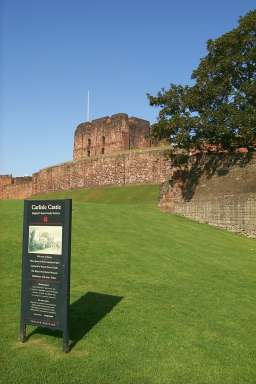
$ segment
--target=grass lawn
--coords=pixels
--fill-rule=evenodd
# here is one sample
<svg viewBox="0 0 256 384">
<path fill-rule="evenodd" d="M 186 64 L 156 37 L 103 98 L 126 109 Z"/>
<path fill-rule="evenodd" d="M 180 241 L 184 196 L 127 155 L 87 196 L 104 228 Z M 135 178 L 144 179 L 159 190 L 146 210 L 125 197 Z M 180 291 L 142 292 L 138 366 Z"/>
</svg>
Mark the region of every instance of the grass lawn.
<svg viewBox="0 0 256 384">
<path fill-rule="evenodd" d="M 62 340 L 59 333 L 28 326 L 29 339 L 24 345 L 18 341 L 20 300 L 21 252 L 23 201 L 0 201 L 1 307 L 1 383 L 29 383 L 148 384 L 207 384 L 231 384 L 256 383 L 256 241 L 180 217 L 161 212 L 157 209 L 158 186 L 100 188 L 47 195 L 47 198 L 73 197 L 73 216 L 71 278 L 71 316 L 70 333 L 72 350 L 68 355 L 61 352 Z"/>
</svg>

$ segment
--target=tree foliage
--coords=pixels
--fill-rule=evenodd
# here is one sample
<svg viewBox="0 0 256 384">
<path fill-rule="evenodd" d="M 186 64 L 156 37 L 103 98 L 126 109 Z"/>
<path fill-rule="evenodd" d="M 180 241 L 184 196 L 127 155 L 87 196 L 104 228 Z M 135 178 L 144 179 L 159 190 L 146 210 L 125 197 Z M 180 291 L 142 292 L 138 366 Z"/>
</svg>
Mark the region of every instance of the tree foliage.
<svg viewBox="0 0 256 384">
<path fill-rule="evenodd" d="M 201 59 L 199 65 L 193 72 L 191 77 L 194 81 L 194 85 L 186 86 L 171 84 L 168 90 L 162 89 L 157 96 L 147 95 L 151 106 L 161 107 L 157 123 L 153 125 L 152 136 L 158 139 L 167 138 L 181 147 L 185 148 L 194 147 L 200 147 L 204 144 L 219 144 L 224 148 L 235 148 L 241 146 L 251 147 L 256 140 L 256 9 L 240 18 L 238 27 L 216 39 L 207 41 L 207 55 Z"/>
</svg>

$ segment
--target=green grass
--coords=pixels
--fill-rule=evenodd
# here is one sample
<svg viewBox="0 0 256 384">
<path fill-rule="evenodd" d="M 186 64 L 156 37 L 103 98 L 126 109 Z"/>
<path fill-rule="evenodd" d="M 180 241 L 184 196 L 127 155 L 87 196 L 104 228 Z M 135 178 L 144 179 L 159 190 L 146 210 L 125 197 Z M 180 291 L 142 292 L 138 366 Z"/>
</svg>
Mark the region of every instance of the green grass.
<svg viewBox="0 0 256 384">
<path fill-rule="evenodd" d="M 71 336 L 73 348 L 68 355 L 61 352 L 62 341 L 58 334 L 31 327 L 29 340 L 23 344 L 18 341 L 20 294 L 22 215 L 23 203 L 19 201 L 0 201 L 1 223 L 1 346 L 2 366 L 1 383 L 22 383 L 155 384 L 160 383 L 193 384 L 239 384 L 256 382 L 256 304 L 255 300 L 256 284 L 256 241 L 247 238 L 159 211 L 157 207 L 158 186 L 139 187 L 122 187 L 85 190 L 50 195 L 46 197 L 73 197 L 73 225 L 71 295 Z"/>
<path fill-rule="evenodd" d="M 76 202 L 97 203 L 112 203 L 117 204 L 121 203 L 130 204 L 139 204 L 144 203 L 153 204 L 153 205 L 157 202 L 159 194 L 159 185 L 146 185 L 136 186 L 130 185 L 125 187 L 122 186 L 118 187 L 109 186 L 105 187 L 100 187 L 59 192 L 49 193 L 47 195 L 38 195 L 31 198 L 33 199 L 48 198 L 46 199 L 71 198 Z"/>
</svg>

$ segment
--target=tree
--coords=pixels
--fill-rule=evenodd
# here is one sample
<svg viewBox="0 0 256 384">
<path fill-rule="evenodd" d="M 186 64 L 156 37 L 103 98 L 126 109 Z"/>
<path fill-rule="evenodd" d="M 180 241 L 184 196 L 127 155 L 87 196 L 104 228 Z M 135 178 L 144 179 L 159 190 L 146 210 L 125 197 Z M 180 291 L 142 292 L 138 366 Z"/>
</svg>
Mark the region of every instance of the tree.
<svg viewBox="0 0 256 384">
<path fill-rule="evenodd" d="M 200 62 L 198 67 L 193 72 L 191 77 L 194 81 L 194 85 L 186 86 L 171 84 L 168 90 L 162 89 L 157 96 L 147 95 L 151 106 L 161 106 L 157 123 L 153 125 L 152 136 L 158 139 L 167 138 L 182 148 L 201 147 L 206 144 L 218 144 L 225 148 L 231 149 L 241 146 L 252 147 L 256 140 L 256 9 L 240 18 L 238 27 L 216 39 L 207 41 L 207 49 L 208 53 Z"/>
</svg>

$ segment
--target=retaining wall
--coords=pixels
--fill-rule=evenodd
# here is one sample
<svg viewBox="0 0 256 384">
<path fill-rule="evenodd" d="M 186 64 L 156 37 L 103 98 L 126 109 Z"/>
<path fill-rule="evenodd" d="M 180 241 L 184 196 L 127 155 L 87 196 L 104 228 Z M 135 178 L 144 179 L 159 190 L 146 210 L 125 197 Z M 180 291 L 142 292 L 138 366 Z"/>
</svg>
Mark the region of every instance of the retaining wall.
<svg viewBox="0 0 256 384">
<path fill-rule="evenodd" d="M 223 154 L 221 155 L 212 154 L 200 159 L 195 157 L 190 159 L 186 167 L 180 167 L 177 174 L 177 169 L 169 179 L 162 185 L 160 206 L 164 209 L 198 221 L 248 235 L 252 237 L 256 237 L 256 155 L 238 155 L 232 156 Z"/>
</svg>

